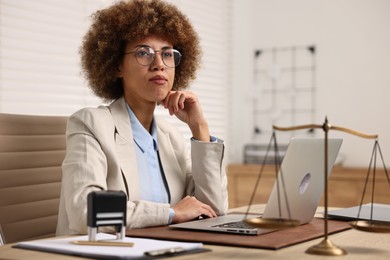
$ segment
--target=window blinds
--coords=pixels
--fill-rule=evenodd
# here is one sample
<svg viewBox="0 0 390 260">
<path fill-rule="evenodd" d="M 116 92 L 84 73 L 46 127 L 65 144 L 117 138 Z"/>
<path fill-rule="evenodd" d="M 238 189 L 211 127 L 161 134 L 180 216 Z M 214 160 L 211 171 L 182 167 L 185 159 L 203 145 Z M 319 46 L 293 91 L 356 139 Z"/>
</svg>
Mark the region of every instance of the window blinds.
<svg viewBox="0 0 390 260">
<path fill-rule="evenodd" d="M 80 72 L 79 55 L 78 51 L 84 34 L 88 27 L 90 14 L 96 10 L 104 7 L 114 2 L 105 0 L 98 1 L 84 0 L 0 0 L 0 113 L 55 115 L 68 115 L 85 106 L 95 106 L 102 104 L 100 100 L 92 94 Z M 199 97 L 206 117 L 209 122 L 211 134 L 226 140 L 227 136 L 230 79 L 231 27 L 231 1 L 221 0 L 210 1 L 206 0 L 189 1 L 181 0 L 170 0 L 175 4 L 190 18 L 200 36 L 204 55 L 201 68 L 196 79 L 191 85 L 190 90 L 195 92 Z M 187 127 L 174 117 L 169 116 L 162 108 L 158 108 L 156 113 L 178 126 L 186 137 L 190 137 Z"/>
<path fill-rule="evenodd" d="M 219 137 L 227 141 L 228 137 L 229 109 L 229 104 L 231 66 L 231 32 L 232 28 L 231 23 L 231 17 L 232 5 L 231 1 L 223 0 L 216 0 L 212 1 L 204 0 L 190 1 L 182 0 L 170 1 L 174 3 L 189 17 L 199 35 L 203 53 L 201 68 L 198 73 L 197 78 L 191 85 L 190 90 L 196 93 L 200 100 L 205 116 L 208 121 L 211 135 Z M 181 128 L 189 137 L 190 134 L 186 126 Z M 178 121 L 175 117 L 170 121 Z"/>
</svg>

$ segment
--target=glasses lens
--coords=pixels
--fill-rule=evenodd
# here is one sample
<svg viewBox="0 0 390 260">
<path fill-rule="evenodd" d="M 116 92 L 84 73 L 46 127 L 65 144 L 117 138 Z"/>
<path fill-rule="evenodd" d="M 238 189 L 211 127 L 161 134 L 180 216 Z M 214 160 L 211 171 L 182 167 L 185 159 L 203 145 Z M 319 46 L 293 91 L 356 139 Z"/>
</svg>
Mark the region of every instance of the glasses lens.
<svg viewBox="0 0 390 260">
<path fill-rule="evenodd" d="M 143 66 L 148 66 L 153 63 L 153 62 L 155 58 L 155 52 L 152 48 L 148 47 L 139 47 L 135 52 L 135 56 L 138 63 Z M 174 49 L 165 49 L 161 51 L 161 57 L 163 61 L 164 64 L 168 67 L 174 68 L 175 67 L 179 65 L 181 58 L 182 54 L 181 56 L 180 52 Z"/>
<path fill-rule="evenodd" d="M 162 58 L 165 65 L 172 68 L 178 66 L 180 62 L 181 58 L 181 56 L 180 52 L 174 49 L 166 49 L 162 51 Z"/>
<path fill-rule="evenodd" d="M 154 53 L 153 49 L 146 47 L 139 47 L 135 53 L 137 62 L 141 65 L 146 66 L 150 65 L 153 61 L 154 59 Z"/>
</svg>

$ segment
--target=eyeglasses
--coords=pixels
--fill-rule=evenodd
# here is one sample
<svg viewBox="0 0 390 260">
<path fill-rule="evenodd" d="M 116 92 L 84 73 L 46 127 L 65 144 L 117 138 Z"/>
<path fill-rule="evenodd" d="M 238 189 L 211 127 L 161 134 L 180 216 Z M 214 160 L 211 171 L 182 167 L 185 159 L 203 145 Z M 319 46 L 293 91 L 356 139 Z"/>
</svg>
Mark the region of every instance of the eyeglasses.
<svg viewBox="0 0 390 260">
<path fill-rule="evenodd" d="M 125 55 L 128 54 L 135 53 L 135 58 L 136 56 L 137 63 L 143 66 L 148 66 L 153 63 L 155 59 L 156 53 L 160 52 L 163 63 L 168 67 L 171 68 L 177 67 L 179 64 L 182 56 L 180 52 L 179 51 L 172 48 L 168 48 L 157 51 L 154 50 L 150 47 L 145 46 L 141 46 L 136 49 L 136 51 L 133 51 L 124 53 Z"/>
</svg>

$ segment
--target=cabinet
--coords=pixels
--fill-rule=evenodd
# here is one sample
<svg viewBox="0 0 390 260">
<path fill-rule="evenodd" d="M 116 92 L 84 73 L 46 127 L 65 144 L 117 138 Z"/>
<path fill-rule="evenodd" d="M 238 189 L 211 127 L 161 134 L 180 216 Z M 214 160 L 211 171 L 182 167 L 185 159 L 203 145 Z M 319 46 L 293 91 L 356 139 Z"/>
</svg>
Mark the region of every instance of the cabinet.
<svg viewBox="0 0 390 260">
<path fill-rule="evenodd" d="M 361 200 L 367 175 L 367 169 L 363 168 L 355 168 L 335 166 L 329 179 L 328 186 L 328 206 L 333 207 L 347 207 L 359 205 Z M 250 201 L 251 196 L 256 184 L 257 177 L 262 166 L 258 164 L 231 164 L 227 166 L 229 203 L 229 208 L 233 208 L 248 205 Z M 272 165 L 264 165 L 264 169 L 252 204 L 266 203 L 273 186 L 275 179 L 275 167 Z M 376 174 L 374 202 L 379 203 L 390 204 L 390 185 L 383 169 L 377 169 Z M 371 201 L 372 187 L 372 172 L 371 174 L 363 203 L 367 203 Z M 323 206 L 323 196 L 320 203 Z M 386 171 L 390 174 L 390 169 Z"/>
</svg>

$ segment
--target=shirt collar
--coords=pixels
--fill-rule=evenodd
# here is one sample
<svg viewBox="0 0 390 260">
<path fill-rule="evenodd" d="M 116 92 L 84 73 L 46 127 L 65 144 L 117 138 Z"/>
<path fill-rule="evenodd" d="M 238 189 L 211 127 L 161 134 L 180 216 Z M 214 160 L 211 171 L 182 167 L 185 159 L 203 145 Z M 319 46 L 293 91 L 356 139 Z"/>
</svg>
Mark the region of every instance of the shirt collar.
<svg viewBox="0 0 390 260">
<path fill-rule="evenodd" d="M 157 138 L 157 129 L 154 117 L 153 118 L 151 128 L 151 133 L 148 132 L 141 124 L 128 104 L 126 102 L 127 109 L 129 114 L 131 127 L 133 132 L 133 138 L 135 142 L 141 150 L 144 153 L 146 149 L 148 149 L 151 145 L 155 151 L 158 151 Z"/>
</svg>

